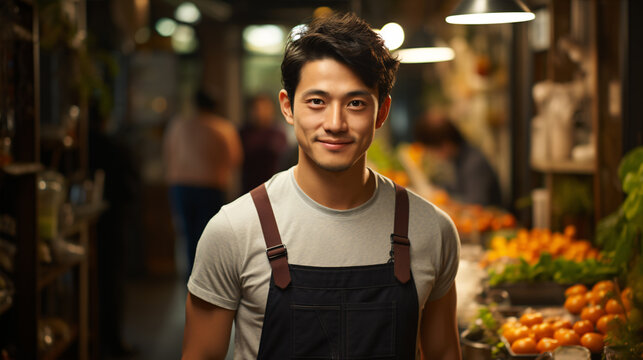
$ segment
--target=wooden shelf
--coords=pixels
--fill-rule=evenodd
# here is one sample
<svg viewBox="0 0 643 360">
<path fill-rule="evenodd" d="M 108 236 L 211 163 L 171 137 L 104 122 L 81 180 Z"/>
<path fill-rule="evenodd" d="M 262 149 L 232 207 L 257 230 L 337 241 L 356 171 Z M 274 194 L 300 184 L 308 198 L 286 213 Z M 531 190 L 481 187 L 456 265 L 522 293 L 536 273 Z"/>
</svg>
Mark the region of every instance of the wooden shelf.
<svg viewBox="0 0 643 360">
<path fill-rule="evenodd" d="M 13 24 L 12 28 L 13 32 L 16 37 L 17 38 L 27 42 L 32 42 L 33 40 L 33 35 L 31 31 L 17 24 Z"/>
<path fill-rule="evenodd" d="M 61 15 L 71 15 L 69 20 L 74 30 L 66 35 L 86 31 L 86 0 L 73 0 L 74 14 L 68 14 L 62 9 L 42 13 L 38 0 L 15 0 L 12 8 L 0 7 L 1 16 L 12 19 L 3 38 L 11 51 L 0 51 L 7 61 L 1 61 L 2 72 L 13 66 L 15 75 L 3 80 L 0 87 L 15 88 L 15 95 L 9 91 L 10 103 L 15 102 L 15 132 L 12 144 L 16 162 L 0 166 L 3 190 L 2 211 L 15 219 L 14 235 L 16 246 L 14 280 L 15 292 L 12 304 L 0 303 L 0 314 L 9 308 L 11 320 L 1 323 L 2 332 L 14 334 L 3 346 L 10 346 L 23 359 L 54 359 L 71 357 L 82 360 L 98 358 L 97 354 L 90 357 L 90 349 L 98 348 L 91 343 L 98 341 L 96 329 L 90 327 L 94 309 L 89 302 L 95 276 L 91 253 L 95 251 L 93 222 L 107 205 L 72 208 L 68 226 L 61 226 L 62 234 L 73 234 L 74 242 L 86 250 L 72 257 L 58 257 L 59 262 L 47 265 L 39 263 L 38 254 L 39 240 L 37 223 L 38 199 L 37 174 L 48 168 L 66 175 L 68 183 L 81 183 L 87 179 L 88 158 L 87 129 L 87 104 L 77 91 L 52 81 L 50 75 L 69 71 L 74 64 L 65 61 L 68 56 L 58 51 L 66 48 L 63 42 L 54 43 L 50 49 L 41 52 L 40 33 L 60 26 L 40 27 Z M 72 319 L 48 347 L 41 350 L 38 344 L 39 325 L 46 317 L 41 303 L 56 304 L 49 307 L 55 313 L 59 302 L 68 302 L 65 315 Z M 79 104 L 79 118 L 71 132 L 77 135 L 74 139 L 59 131 L 48 132 L 46 117 L 41 117 L 69 102 Z M 69 288 L 63 296 L 55 291 L 46 291 L 60 279 L 66 279 L 66 275 L 72 275 Z M 51 161 L 45 162 L 40 160 L 43 155 L 51 157 Z M 80 174 L 77 180 L 72 174 Z M 65 92 L 64 96 L 58 96 L 61 91 Z"/>
<path fill-rule="evenodd" d="M 579 174 L 594 174 L 595 170 L 594 163 L 592 162 L 580 162 L 569 160 L 571 161 L 543 162 L 545 161 L 532 161 L 531 166 L 534 170 L 547 173 Z"/>
<path fill-rule="evenodd" d="M 15 176 L 19 176 L 23 175 L 34 174 L 39 172 L 43 170 L 43 165 L 39 163 L 12 163 L 1 167 L 1 169 L 4 173 Z"/>
</svg>

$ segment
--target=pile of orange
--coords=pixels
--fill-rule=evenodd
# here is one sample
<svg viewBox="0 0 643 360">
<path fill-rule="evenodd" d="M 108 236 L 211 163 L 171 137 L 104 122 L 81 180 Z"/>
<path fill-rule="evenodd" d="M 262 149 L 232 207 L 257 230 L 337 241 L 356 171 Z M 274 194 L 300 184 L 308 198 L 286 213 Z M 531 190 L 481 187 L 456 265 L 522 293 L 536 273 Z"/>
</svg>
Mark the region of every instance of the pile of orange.
<svg viewBox="0 0 643 360">
<path fill-rule="evenodd" d="M 559 346 L 568 345 L 581 345 L 596 353 L 601 352 L 605 344 L 605 336 L 609 330 L 624 323 L 625 319 L 625 313 L 631 309 L 632 297 L 631 289 L 626 288 L 618 294 L 617 288 L 612 281 L 600 281 L 593 286 L 590 291 L 585 285 L 579 284 L 570 287 L 565 291 L 566 299 L 564 306 L 571 314 L 581 317 L 575 321 L 558 317 L 552 317 L 544 318 L 540 312 L 534 311 L 524 313 L 519 319 L 513 319 L 504 323 L 501 329 L 502 335 L 510 345 L 512 351 L 517 354 L 532 354 L 552 351 Z"/>
<path fill-rule="evenodd" d="M 444 190 L 439 190 L 432 193 L 428 201 L 430 201 L 448 214 L 453 221 L 458 231 L 461 235 L 465 235 L 490 231 L 496 231 L 504 229 L 511 229 L 516 227 L 516 220 L 513 215 L 503 210 L 496 208 L 486 207 L 476 204 L 467 204 L 454 201 Z"/>
<path fill-rule="evenodd" d="M 576 239 L 576 228 L 571 225 L 565 228 L 564 232 L 552 232 L 547 229 L 520 229 L 514 238 L 509 239 L 503 236 L 494 236 L 491 240 L 488 249 L 482 262 L 483 267 L 489 265 L 502 258 L 519 258 L 521 257 L 531 264 L 535 264 L 543 253 L 550 253 L 554 258 L 561 257 L 569 260 L 578 261 L 582 261 L 588 259 L 597 259 L 599 256 L 599 250 L 586 240 Z"/>
</svg>

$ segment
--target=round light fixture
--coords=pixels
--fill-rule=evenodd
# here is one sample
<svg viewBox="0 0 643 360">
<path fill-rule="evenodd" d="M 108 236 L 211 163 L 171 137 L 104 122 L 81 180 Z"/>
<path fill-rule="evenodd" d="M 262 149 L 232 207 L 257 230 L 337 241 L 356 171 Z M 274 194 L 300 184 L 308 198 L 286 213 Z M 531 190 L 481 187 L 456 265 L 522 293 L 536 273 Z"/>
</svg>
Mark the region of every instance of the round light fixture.
<svg viewBox="0 0 643 360">
<path fill-rule="evenodd" d="M 180 21 L 186 23 L 195 23 L 201 18 L 201 14 L 197 6 L 190 2 L 185 2 L 179 5 L 175 11 L 175 18 Z"/>
<path fill-rule="evenodd" d="M 453 24 L 466 24 L 471 25 L 488 24 L 511 23 L 529 21 L 535 19 L 535 14 L 529 10 L 527 6 L 519 0 L 462 0 L 455 9 L 452 14 L 446 17 L 445 22 Z"/>
<path fill-rule="evenodd" d="M 394 50 L 398 48 L 403 44 L 404 40 L 404 30 L 399 24 L 392 22 L 393 23 L 388 23 L 382 27 L 382 29 L 378 31 L 380 35 L 383 39 L 386 47 L 390 50 Z"/>
</svg>

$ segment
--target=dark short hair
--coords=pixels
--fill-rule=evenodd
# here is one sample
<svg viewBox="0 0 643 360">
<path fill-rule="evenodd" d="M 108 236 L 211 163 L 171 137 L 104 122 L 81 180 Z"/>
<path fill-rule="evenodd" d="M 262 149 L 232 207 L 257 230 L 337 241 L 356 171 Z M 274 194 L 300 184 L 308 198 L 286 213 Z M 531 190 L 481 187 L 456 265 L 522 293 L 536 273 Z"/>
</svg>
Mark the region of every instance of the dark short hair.
<svg viewBox="0 0 643 360">
<path fill-rule="evenodd" d="M 390 54 L 389 50 L 385 47 L 383 39 L 371 29 L 370 25 L 352 13 L 345 13 L 316 18 L 308 24 L 306 29 L 290 37 L 286 46 L 284 58 L 281 65 L 283 86 L 291 100 L 294 99 L 295 91 L 300 81 L 301 69 L 307 62 L 330 58 L 342 63 L 350 68 L 361 80 L 367 86 L 377 90 L 380 106 L 390 93 L 395 81 L 395 75 L 399 66 L 399 61 Z"/>
</svg>

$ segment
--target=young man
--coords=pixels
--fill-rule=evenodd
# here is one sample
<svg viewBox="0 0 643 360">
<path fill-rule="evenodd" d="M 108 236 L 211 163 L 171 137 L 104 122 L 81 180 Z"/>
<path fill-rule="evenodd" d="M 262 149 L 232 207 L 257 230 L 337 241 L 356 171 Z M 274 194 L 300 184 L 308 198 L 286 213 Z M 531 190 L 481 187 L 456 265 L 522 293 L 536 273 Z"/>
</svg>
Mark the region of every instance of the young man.
<svg viewBox="0 0 643 360">
<path fill-rule="evenodd" d="M 461 359 L 455 313 L 456 297 L 454 282 L 458 264 L 459 240 L 452 222 L 443 212 L 416 195 L 396 186 L 390 180 L 366 168 L 366 152 L 376 131 L 386 120 L 391 103 L 389 95 L 399 62 L 392 58 L 382 41 L 364 21 L 350 14 L 314 20 L 299 38 L 288 43 L 282 66 L 283 89 L 279 94 L 281 110 L 288 123 L 293 125 L 299 146 L 299 160 L 296 166 L 273 177 L 263 185 L 226 206 L 209 222 L 200 240 L 195 265 L 188 286 L 183 359 L 224 359 L 234 319 L 236 333 L 234 351 L 235 359 L 416 359 L 420 350 L 429 359 Z"/>
</svg>

